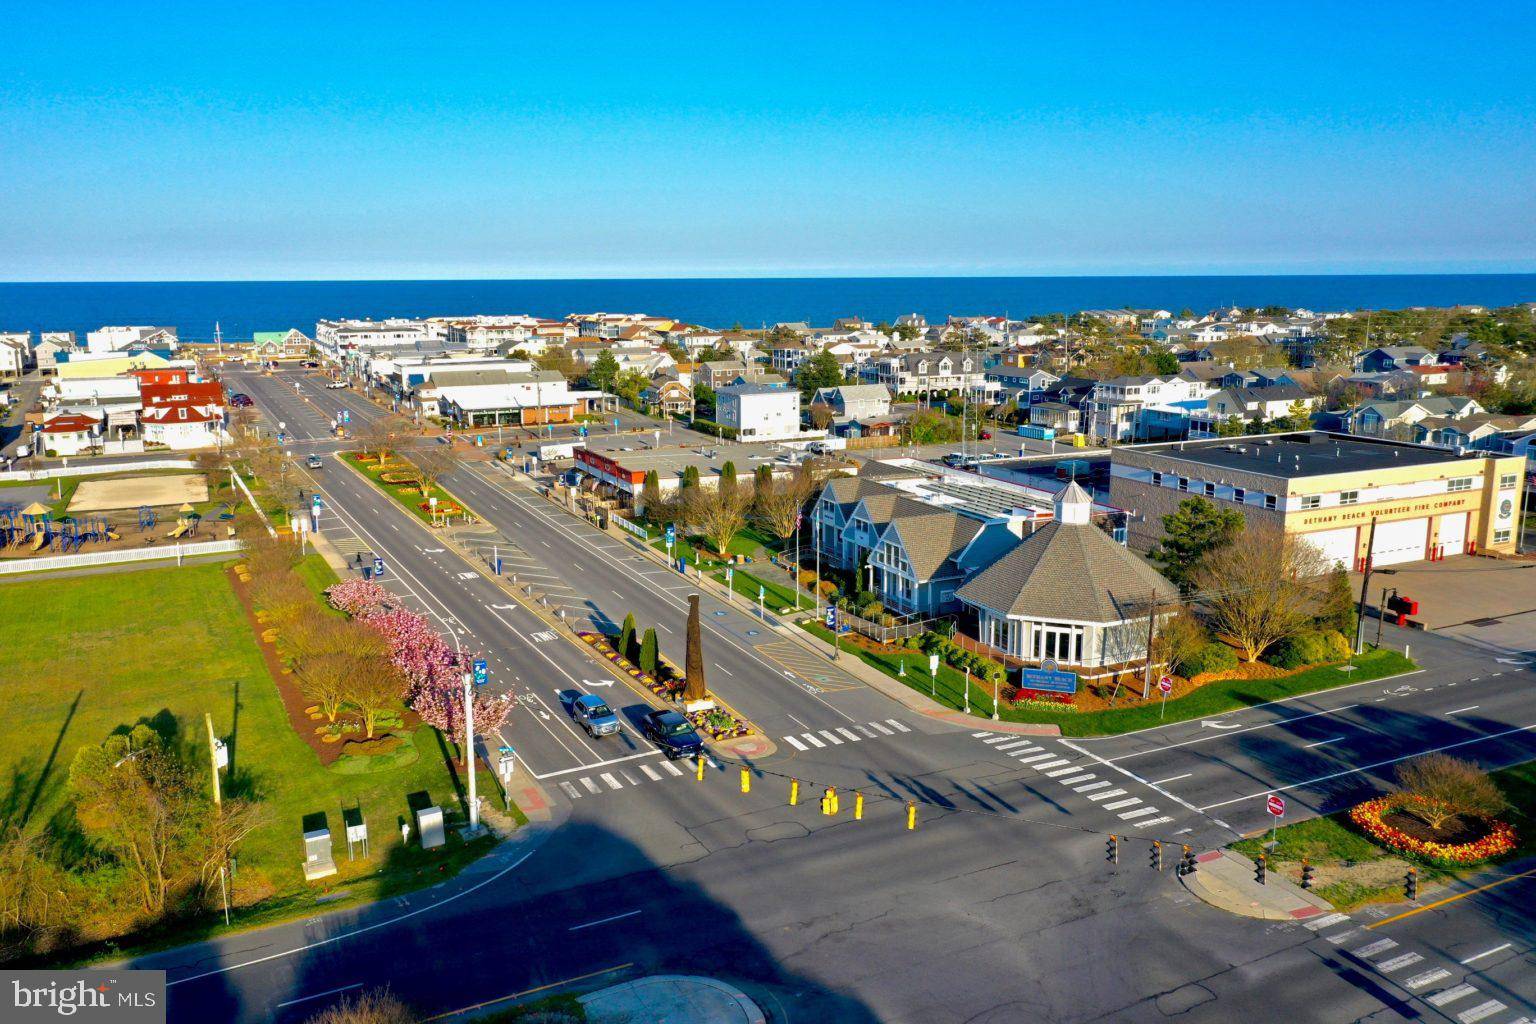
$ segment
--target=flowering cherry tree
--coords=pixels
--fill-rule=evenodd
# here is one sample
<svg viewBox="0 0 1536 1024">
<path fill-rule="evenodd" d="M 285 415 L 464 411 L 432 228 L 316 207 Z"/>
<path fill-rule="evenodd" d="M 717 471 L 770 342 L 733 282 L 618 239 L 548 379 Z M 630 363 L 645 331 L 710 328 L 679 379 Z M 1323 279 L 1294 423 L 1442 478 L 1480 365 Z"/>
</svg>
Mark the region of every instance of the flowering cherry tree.
<svg viewBox="0 0 1536 1024">
<path fill-rule="evenodd" d="M 389 608 L 393 602 L 393 595 L 382 586 L 374 582 L 357 578 L 353 578 L 336 584 L 328 588 L 325 593 L 332 606 L 356 618 L 365 619 Z"/>
</svg>

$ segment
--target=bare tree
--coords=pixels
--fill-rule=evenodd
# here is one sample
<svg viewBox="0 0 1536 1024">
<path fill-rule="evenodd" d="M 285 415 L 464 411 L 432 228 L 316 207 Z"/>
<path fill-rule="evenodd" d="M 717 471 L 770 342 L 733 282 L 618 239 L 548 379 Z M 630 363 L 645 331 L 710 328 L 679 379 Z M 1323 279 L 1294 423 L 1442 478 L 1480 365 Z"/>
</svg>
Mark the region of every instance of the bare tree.
<svg viewBox="0 0 1536 1024">
<path fill-rule="evenodd" d="M 436 448 L 426 448 L 414 452 L 411 458 L 417 474 L 417 484 L 423 498 L 428 497 L 432 489 L 437 486 L 441 478 L 454 468 L 456 462 L 447 451 Z"/>
<path fill-rule="evenodd" d="M 399 705 L 407 685 L 406 680 L 397 668 L 385 656 L 356 659 L 359 663 L 357 670 L 348 675 L 342 696 L 345 702 L 355 708 L 362 719 L 367 738 L 373 738 L 379 717 Z"/>
<path fill-rule="evenodd" d="M 802 469 L 787 477 L 770 477 L 765 484 L 760 486 L 755 496 L 753 518 L 768 532 L 784 541 L 794 534 L 801 513 L 815 486 L 814 480 L 808 471 Z"/>
<path fill-rule="evenodd" d="M 358 436 L 364 454 L 372 453 L 382 462 L 386 460 L 399 442 L 409 432 L 411 424 L 401 416 L 391 413 L 387 413 L 365 424 Z"/>
<path fill-rule="evenodd" d="M 419 1019 L 405 1004 L 389 993 L 387 989 L 369 989 L 355 997 L 348 996 L 307 1020 L 305 1024 L 414 1024 Z"/>
<path fill-rule="evenodd" d="M 359 679 L 373 668 L 371 660 L 358 659 L 348 651 L 335 651 L 314 656 L 297 663 L 295 670 L 301 694 L 316 705 L 329 722 L 335 722 L 350 693 L 358 684 Z"/>
<path fill-rule="evenodd" d="M 314 600 L 311 592 L 288 570 L 254 574 L 248 589 L 253 602 L 258 608 L 267 613 L 268 618 L 280 624 L 292 623 L 307 609 L 313 608 Z"/>
<path fill-rule="evenodd" d="M 1405 762 L 1397 768 L 1396 775 L 1401 792 L 1415 799 L 1404 805 L 1404 809 L 1437 831 L 1441 830 L 1451 818 L 1458 816 L 1491 818 L 1508 807 L 1506 799 L 1487 774 L 1472 763 L 1435 752 Z"/>
<path fill-rule="evenodd" d="M 252 832 L 266 823 L 266 813 L 260 805 L 244 799 L 230 798 L 218 804 L 209 804 L 203 825 L 196 836 L 201 845 L 199 861 L 199 880 L 206 895 L 210 895 L 219 877 L 220 868 L 231 861 L 238 846 Z"/>
<path fill-rule="evenodd" d="M 748 513 L 753 501 L 753 492 L 742 483 L 733 488 L 721 489 L 694 488 L 690 490 L 688 500 L 690 522 L 695 525 L 717 553 L 724 556 L 730 541 L 746 524 Z"/>
<path fill-rule="evenodd" d="M 1195 577 L 1197 600 L 1207 608 L 1217 637 L 1239 649 L 1245 661 L 1254 662 L 1273 644 L 1308 629 L 1325 595 L 1327 574 L 1332 565 L 1315 546 L 1288 536 L 1275 526 L 1248 530 L 1206 555 Z"/>
</svg>

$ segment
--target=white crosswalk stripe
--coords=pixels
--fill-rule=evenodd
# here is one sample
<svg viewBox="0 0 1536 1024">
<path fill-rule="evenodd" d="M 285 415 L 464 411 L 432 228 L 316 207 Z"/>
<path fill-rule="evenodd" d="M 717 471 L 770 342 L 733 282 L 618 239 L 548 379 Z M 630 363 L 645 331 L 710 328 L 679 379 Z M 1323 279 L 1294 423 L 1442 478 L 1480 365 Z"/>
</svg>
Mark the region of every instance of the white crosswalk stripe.
<svg viewBox="0 0 1536 1024">
<path fill-rule="evenodd" d="M 861 724 L 855 727 L 867 738 L 875 738 L 877 735 L 874 730 L 867 725 Z"/>
<path fill-rule="evenodd" d="M 1042 754 L 1029 756 L 1018 759 L 1021 764 L 1028 764 L 1041 761 L 1054 759 L 1057 755 L 1050 753 L 1044 753 Z"/>
<path fill-rule="evenodd" d="M 1118 800 L 1113 803 L 1107 803 L 1102 805 L 1105 810 L 1116 810 L 1126 807 L 1133 806 L 1142 802 L 1138 797 L 1130 797 L 1123 800 Z"/>
<path fill-rule="evenodd" d="M 649 765 L 642 764 L 640 767 L 642 771 L 647 777 L 653 781 L 661 781 L 662 775 Z"/>
<path fill-rule="evenodd" d="M 869 723 L 871 727 L 883 735 L 889 736 L 894 735 L 893 731 L 878 722 Z"/>
<path fill-rule="evenodd" d="M 826 744 L 810 733 L 802 734 L 802 738 L 808 742 L 813 746 L 817 748 L 825 748 Z"/>
<path fill-rule="evenodd" d="M 1048 769 L 1067 765 L 1071 763 L 1068 759 L 1062 758 L 1055 759 L 1033 765 L 1037 770 L 1044 771 Z"/>
<path fill-rule="evenodd" d="M 1419 953 L 1410 951 L 1381 962 L 1374 965 L 1379 972 L 1390 973 L 1423 961 L 1424 957 Z"/>
<path fill-rule="evenodd" d="M 1126 791 L 1118 788 L 1099 793 L 1089 794 L 1088 799 L 1094 801 L 1100 801 L 1111 798 L 1125 795 Z"/>
<path fill-rule="evenodd" d="M 622 788 L 622 784 L 617 781 L 611 774 L 603 773 L 599 777 L 613 790 L 617 790 Z"/>
<path fill-rule="evenodd" d="M 1304 922 L 1304 927 L 1315 932 L 1349 920 L 1347 915 L 1339 913 L 1327 914 Z"/>
<path fill-rule="evenodd" d="M 1047 777 L 1054 778 L 1077 773 L 1081 771 L 1080 767 L 1076 765 L 1072 765 L 1068 767 L 1045 772 Z"/>
<path fill-rule="evenodd" d="M 819 730 L 819 734 L 834 745 L 841 745 L 844 741 L 833 733 L 827 730 Z"/>
<path fill-rule="evenodd" d="M 1452 1002 L 1465 998 L 1474 994 L 1478 991 L 1475 986 L 1468 984 L 1462 984 L 1437 992 L 1426 997 L 1427 1002 L 1437 1007 L 1443 1007 Z"/>
<path fill-rule="evenodd" d="M 988 736 L 982 741 L 990 745 L 998 745 L 1006 742 L 1011 738 L 1005 735 L 991 735 L 993 736 Z"/>
<path fill-rule="evenodd" d="M 1143 828 L 1167 823 L 1175 820 L 1170 816 L 1161 816 L 1155 818 L 1134 822 L 1135 827 Z"/>
<path fill-rule="evenodd" d="M 1099 781 L 1086 785 L 1075 787 L 1073 791 L 1077 793 L 1086 793 L 1105 788 L 1113 784 L 1108 781 Z"/>
<path fill-rule="evenodd" d="M 1007 742 L 995 744 L 994 749 L 1001 751 L 1005 751 L 1016 748 L 1033 745 L 1031 741 L 1027 739 L 1014 739 Z"/>
<path fill-rule="evenodd" d="M 1406 979 L 1403 983 L 1408 989 L 1418 989 L 1451 976 L 1451 972 L 1444 968 L 1435 968 Z"/>
<path fill-rule="evenodd" d="M 669 760 L 660 762 L 663 769 L 673 776 L 679 776 L 683 774 L 682 770 Z"/>
<path fill-rule="evenodd" d="M 580 780 L 583 785 L 590 793 L 595 794 L 600 793 L 601 789 L 589 778 L 584 777 Z"/>
<path fill-rule="evenodd" d="M 1010 756 L 1020 759 L 1036 753 L 1046 753 L 1042 747 L 1034 744 L 1029 744 L 1009 751 Z"/>
<path fill-rule="evenodd" d="M 1151 807 L 1138 808 L 1138 809 L 1119 814 L 1119 818 L 1123 820 L 1132 820 L 1149 815 L 1153 815 L 1158 813 L 1158 809 Z"/>
<path fill-rule="evenodd" d="M 785 740 L 797 750 L 804 751 L 809 748 L 799 740 L 792 736 L 786 736 Z"/>
<path fill-rule="evenodd" d="M 572 783 L 568 781 L 561 781 L 559 785 L 562 790 L 572 799 L 576 799 L 580 797 L 580 793 Z"/>
<path fill-rule="evenodd" d="M 1072 786 L 1077 784 L 1095 779 L 1097 777 L 1093 773 L 1077 774 L 1074 777 L 1061 779 L 1064 785 Z"/>
<path fill-rule="evenodd" d="M 1369 958 L 1396 947 L 1398 943 L 1394 940 L 1387 938 L 1383 938 L 1352 951 L 1359 958 Z"/>
<path fill-rule="evenodd" d="M 912 731 L 907 726 L 894 719 L 888 719 L 884 721 L 898 731 L 904 733 Z"/>
<path fill-rule="evenodd" d="M 837 727 L 836 732 L 852 742 L 859 742 L 864 738 L 845 727 Z"/>
<path fill-rule="evenodd" d="M 1506 1008 L 1505 1004 L 1497 1000 L 1491 999 L 1458 1014 L 1458 1019 L 1464 1024 L 1474 1024 Z"/>
</svg>

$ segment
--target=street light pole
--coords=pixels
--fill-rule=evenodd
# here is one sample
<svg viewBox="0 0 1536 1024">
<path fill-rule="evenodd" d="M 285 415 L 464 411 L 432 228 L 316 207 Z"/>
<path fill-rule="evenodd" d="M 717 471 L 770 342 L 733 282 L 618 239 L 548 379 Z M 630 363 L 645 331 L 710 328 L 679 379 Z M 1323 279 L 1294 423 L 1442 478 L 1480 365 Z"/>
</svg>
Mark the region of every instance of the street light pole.
<svg viewBox="0 0 1536 1024">
<path fill-rule="evenodd" d="M 464 701 L 465 735 L 465 755 L 469 812 L 469 830 L 471 834 L 479 831 L 479 813 L 476 787 L 472 695 L 474 682 L 472 673 L 463 673 L 462 678 Z"/>
</svg>

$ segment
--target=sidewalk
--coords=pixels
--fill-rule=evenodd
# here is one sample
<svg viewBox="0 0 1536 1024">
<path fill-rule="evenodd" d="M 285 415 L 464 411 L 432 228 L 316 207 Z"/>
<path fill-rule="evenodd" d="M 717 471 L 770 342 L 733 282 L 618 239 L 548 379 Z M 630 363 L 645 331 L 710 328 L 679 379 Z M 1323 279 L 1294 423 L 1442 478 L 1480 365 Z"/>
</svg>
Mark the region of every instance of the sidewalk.
<svg viewBox="0 0 1536 1024">
<path fill-rule="evenodd" d="M 753 1000 L 740 990 L 714 979 L 696 976 L 659 975 L 621 984 L 580 997 L 588 1021 L 596 1024 L 765 1024 L 766 1016 Z"/>
<path fill-rule="evenodd" d="M 1209 905 L 1233 914 L 1265 920 L 1300 920 L 1334 912 L 1331 904 L 1282 877 L 1278 872 L 1269 871 L 1265 884 L 1258 883 L 1255 877 L 1255 863 L 1246 857 L 1229 850 L 1207 852 L 1197 857 L 1198 870 L 1180 879 L 1187 889 Z"/>
</svg>

